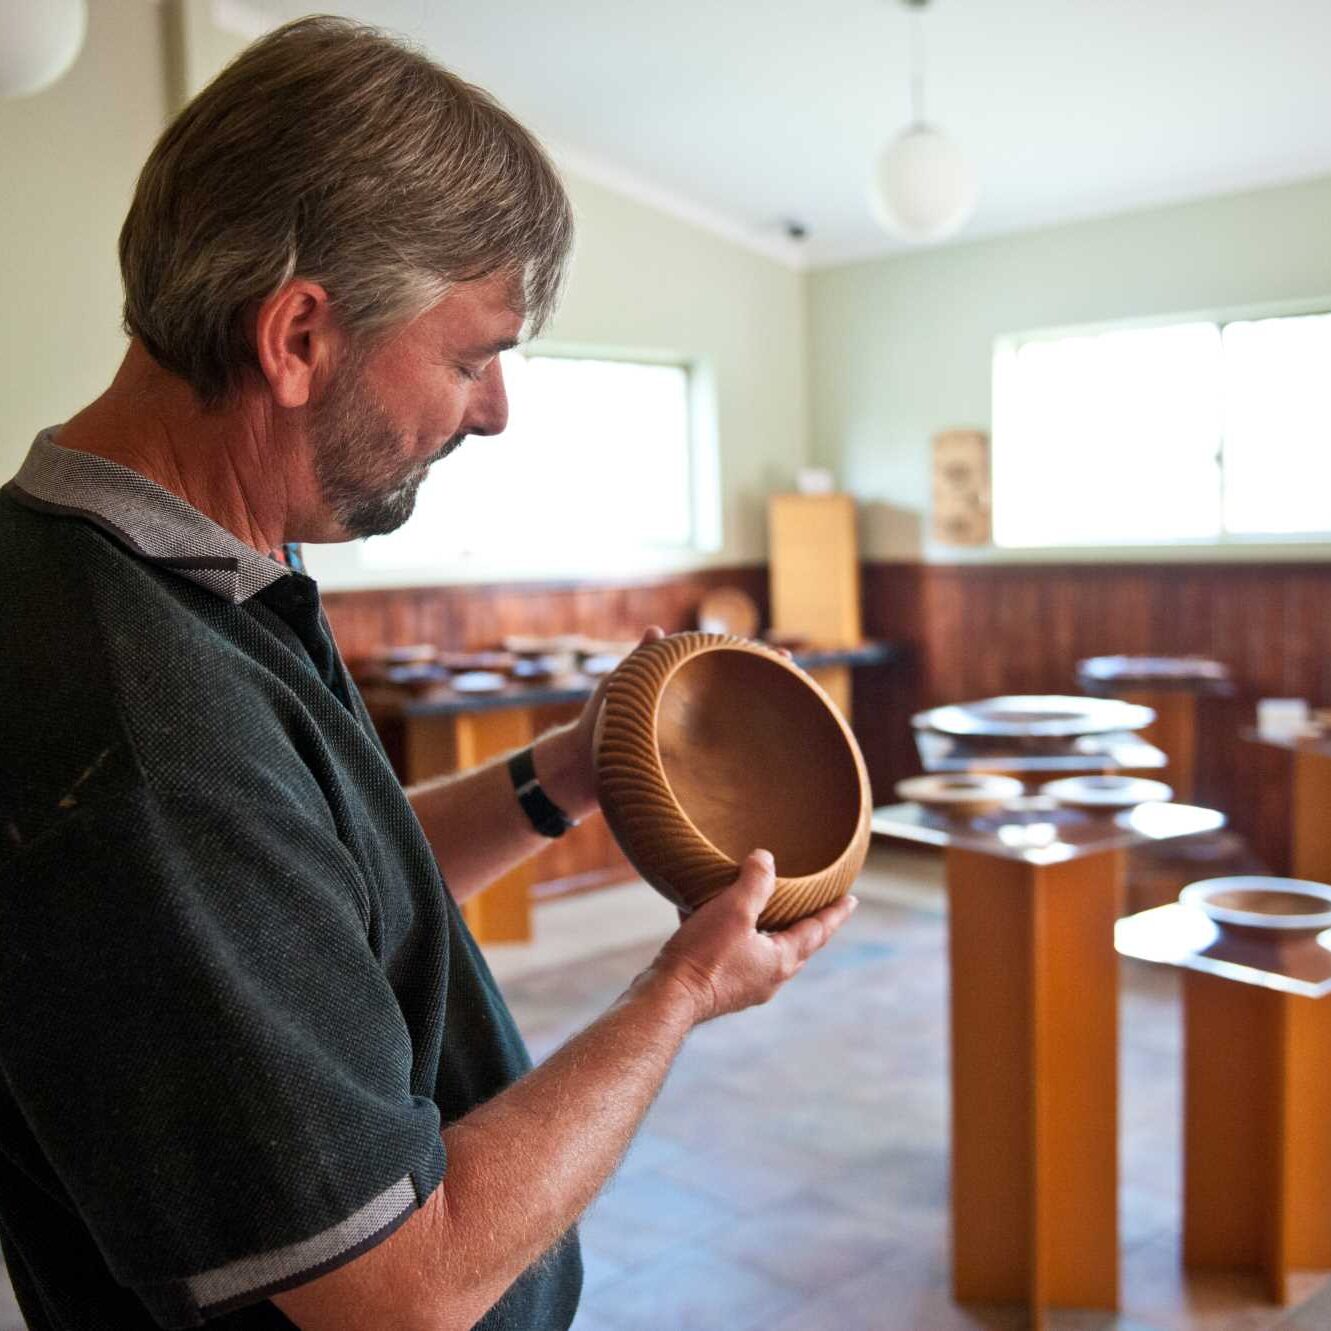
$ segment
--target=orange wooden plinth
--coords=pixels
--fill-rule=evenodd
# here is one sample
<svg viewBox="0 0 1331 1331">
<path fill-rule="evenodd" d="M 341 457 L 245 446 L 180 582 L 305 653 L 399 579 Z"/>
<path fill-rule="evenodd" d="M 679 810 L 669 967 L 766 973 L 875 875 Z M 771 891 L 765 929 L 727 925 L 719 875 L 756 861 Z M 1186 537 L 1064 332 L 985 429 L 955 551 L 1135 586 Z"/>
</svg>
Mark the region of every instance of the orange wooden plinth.
<svg viewBox="0 0 1331 1331">
<path fill-rule="evenodd" d="M 1288 1302 L 1290 1274 L 1303 1269 L 1331 1270 L 1331 1000 L 1309 998 L 1187 970 L 1184 974 L 1185 1088 L 1184 1261 L 1192 1269 L 1250 1270 L 1261 1274 L 1273 1302 Z"/>
<path fill-rule="evenodd" d="M 406 783 L 411 784 L 437 776 L 474 767 L 502 753 L 525 746 L 533 740 L 533 714 L 530 708 L 517 707 L 409 718 L 404 733 Z M 530 894 L 536 871 L 529 860 L 462 904 L 463 915 L 478 943 L 528 941 L 533 937 Z"/>
<path fill-rule="evenodd" d="M 1318 882 L 1331 883 L 1331 754 L 1312 748 L 1299 748 L 1293 753 L 1293 781 L 1291 814 L 1292 872 L 1294 876 Z"/>
<path fill-rule="evenodd" d="M 1197 734 L 1197 695 L 1189 690 L 1176 688 L 1159 690 L 1135 689 L 1116 695 L 1124 700 L 1153 708 L 1157 718 L 1140 732 L 1143 739 L 1162 750 L 1168 757 L 1167 769 L 1155 776 L 1168 782 L 1179 802 L 1190 803 L 1195 795 Z"/>
<path fill-rule="evenodd" d="M 953 1293 L 959 1301 L 1027 1302 L 1038 1327 L 1048 1306 L 1114 1309 L 1118 1304 L 1117 1185 L 1117 964 L 1112 935 L 1125 866 L 1124 851 L 1111 851 L 1043 866 L 952 848 L 947 851 L 951 981 Z"/>
</svg>

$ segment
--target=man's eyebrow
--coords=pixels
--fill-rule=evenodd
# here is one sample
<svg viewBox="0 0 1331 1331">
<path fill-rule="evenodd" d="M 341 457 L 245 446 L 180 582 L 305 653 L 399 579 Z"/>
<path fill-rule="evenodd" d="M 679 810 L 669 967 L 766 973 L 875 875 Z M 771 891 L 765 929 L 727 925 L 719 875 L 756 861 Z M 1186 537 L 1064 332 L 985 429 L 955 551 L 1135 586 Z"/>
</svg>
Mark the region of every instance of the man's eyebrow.
<svg viewBox="0 0 1331 1331">
<path fill-rule="evenodd" d="M 468 348 L 466 355 L 478 357 L 496 355 L 515 348 L 520 344 L 519 339 L 509 338 L 496 342 Z"/>
</svg>

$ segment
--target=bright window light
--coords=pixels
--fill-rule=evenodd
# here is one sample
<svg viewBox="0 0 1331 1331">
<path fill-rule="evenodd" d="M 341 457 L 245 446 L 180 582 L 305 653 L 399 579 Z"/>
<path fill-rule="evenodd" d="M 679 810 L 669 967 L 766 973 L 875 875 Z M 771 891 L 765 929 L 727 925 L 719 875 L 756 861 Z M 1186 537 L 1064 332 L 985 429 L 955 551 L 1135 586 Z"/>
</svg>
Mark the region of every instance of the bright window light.
<svg viewBox="0 0 1331 1331">
<path fill-rule="evenodd" d="M 689 369 L 683 365 L 512 353 L 501 357 L 510 408 L 508 428 L 498 437 L 470 437 L 459 450 L 433 468 L 421 488 L 413 518 L 395 533 L 364 542 L 363 564 L 377 568 L 421 568 L 471 557 L 525 564 L 535 571 L 554 563 L 693 547 L 695 539 Z"/>
<path fill-rule="evenodd" d="M 1224 452 L 1224 517 L 1227 530 L 1244 534 L 1324 533 L 1331 530 L 1331 315 L 1266 319 L 1229 323 L 1223 331 L 1226 378 L 1226 422 Z"/>
<path fill-rule="evenodd" d="M 1095 334 L 1005 340 L 994 357 L 994 529 L 996 544 L 1009 547 L 1089 547 L 1298 535 L 1321 540 L 1331 533 L 1331 315 L 1314 315 L 1131 328 Z"/>
</svg>

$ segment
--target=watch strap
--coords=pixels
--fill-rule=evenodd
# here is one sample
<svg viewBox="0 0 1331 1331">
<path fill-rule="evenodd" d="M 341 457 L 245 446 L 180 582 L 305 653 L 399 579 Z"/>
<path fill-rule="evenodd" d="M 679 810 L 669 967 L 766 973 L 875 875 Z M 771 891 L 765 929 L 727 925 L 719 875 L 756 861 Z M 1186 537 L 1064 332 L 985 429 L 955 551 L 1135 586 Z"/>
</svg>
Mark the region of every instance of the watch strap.
<svg viewBox="0 0 1331 1331">
<path fill-rule="evenodd" d="M 578 824 L 551 800 L 540 784 L 536 774 L 532 747 L 528 746 L 511 757 L 508 762 L 508 768 L 519 803 L 536 831 L 545 837 L 556 838 Z"/>
</svg>

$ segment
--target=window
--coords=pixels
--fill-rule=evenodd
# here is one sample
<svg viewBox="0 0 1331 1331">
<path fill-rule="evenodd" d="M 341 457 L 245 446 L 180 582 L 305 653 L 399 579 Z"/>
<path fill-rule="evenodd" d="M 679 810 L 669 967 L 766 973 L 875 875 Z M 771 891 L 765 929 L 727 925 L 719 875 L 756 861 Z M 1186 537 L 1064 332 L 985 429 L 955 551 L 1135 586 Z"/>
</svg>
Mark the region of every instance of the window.
<svg viewBox="0 0 1331 1331">
<path fill-rule="evenodd" d="M 994 523 L 996 544 L 1007 546 L 1103 546 L 1185 541 L 1209 543 L 1265 537 L 1331 540 L 1331 314 L 1313 314 L 1224 321 L 1197 321 L 1085 334 L 1008 339 L 999 344 L 994 359 Z"/>
<path fill-rule="evenodd" d="M 583 565 L 612 573 L 615 559 L 691 549 L 700 544 L 697 493 L 706 469 L 694 441 L 691 373 L 686 365 L 510 352 L 501 357 L 510 406 L 508 427 L 500 437 L 474 437 L 428 473 L 411 520 L 395 533 L 366 541 L 360 559 L 373 569 L 419 569 L 467 559 L 510 567 L 526 575 Z"/>
</svg>

